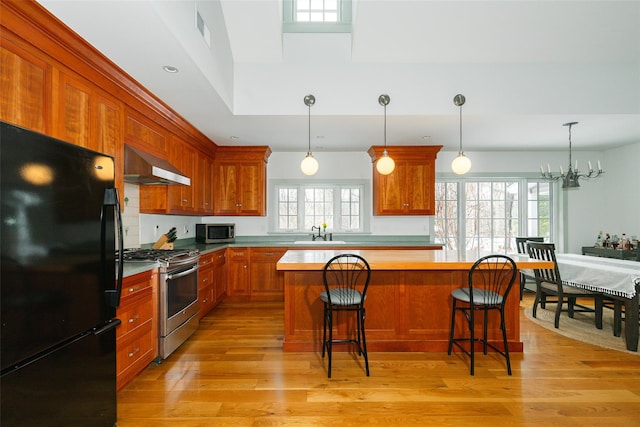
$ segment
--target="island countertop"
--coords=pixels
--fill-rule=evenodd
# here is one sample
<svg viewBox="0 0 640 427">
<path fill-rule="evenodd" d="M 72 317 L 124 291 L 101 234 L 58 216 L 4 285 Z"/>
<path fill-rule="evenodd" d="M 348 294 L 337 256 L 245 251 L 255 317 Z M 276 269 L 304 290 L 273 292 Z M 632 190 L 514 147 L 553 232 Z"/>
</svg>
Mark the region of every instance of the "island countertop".
<svg viewBox="0 0 640 427">
<path fill-rule="evenodd" d="M 372 270 L 469 270 L 476 260 L 489 253 L 474 251 L 414 250 L 352 250 L 346 248 L 342 250 L 324 250 L 318 249 L 288 250 L 277 263 L 277 269 L 284 271 L 311 271 L 322 270 L 324 266 L 332 257 L 342 253 L 351 253 L 359 255 L 366 259 Z M 527 255 L 509 254 L 519 269 L 546 268 L 553 266 L 551 262 L 532 260 Z"/>
</svg>

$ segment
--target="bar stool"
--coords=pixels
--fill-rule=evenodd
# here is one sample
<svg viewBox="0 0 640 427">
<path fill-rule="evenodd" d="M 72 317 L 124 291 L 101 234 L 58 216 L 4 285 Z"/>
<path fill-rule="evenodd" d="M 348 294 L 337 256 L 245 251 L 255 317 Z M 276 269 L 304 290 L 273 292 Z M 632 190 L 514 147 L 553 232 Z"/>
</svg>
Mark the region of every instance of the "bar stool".
<svg viewBox="0 0 640 427">
<path fill-rule="evenodd" d="M 451 316 L 451 325 L 448 352 L 450 356 L 454 345 L 470 357 L 470 375 L 474 375 L 474 364 L 475 342 L 483 343 L 483 352 L 486 356 L 488 346 L 506 358 L 508 375 L 512 374 L 509 355 L 504 314 L 505 303 L 517 275 L 517 268 L 515 263 L 510 257 L 503 255 L 488 255 L 477 260 L 471 268 L 468 274 L 468 287 L 455 289 L 451 293 L 453 300 Z M 504 352 L 488 341 L 488 317 L 490 311 L 498 311 L 500 318 L 500 327 L 502 332 Z M 469 331 L 469 337 L 454 337 L 456 313 L 461 312 L 465 317 Z M 483 331 L 482 338 L 475 338 L 475 316 L 477 311 L 483 312 Z M 468 349 L 460 343 L 468 342 Z"/>
<path fill-rule="evenodd" d="M 323 271 L 323 279 L 325 290 L 319 297 L 324 304 L 323 341 L 322 346 L 322 357 L 325 357 L 325 349 L 328 354 L 328 378 L 331 378 L 333 344 L 340 343 L 348 343 L 355 344 L 359 355 L 364 355 L 366 375 L 369 376 L 369 367 L 364 324 L 365 320 L 365 312 L 364 303 L 366 299 L 366 294 L 370 278 L 370 266 L 364 258 L 355 254 L 341 254 L 334 257 L 325 264 Z M 333 339 L 333 328 L 334 312 L 350 312 L 356 314 L 356 322 L 355 339 L 352 332 L 346 339 Z M 327 328 L 330 334 L 327 339 Z"/>
</svg>

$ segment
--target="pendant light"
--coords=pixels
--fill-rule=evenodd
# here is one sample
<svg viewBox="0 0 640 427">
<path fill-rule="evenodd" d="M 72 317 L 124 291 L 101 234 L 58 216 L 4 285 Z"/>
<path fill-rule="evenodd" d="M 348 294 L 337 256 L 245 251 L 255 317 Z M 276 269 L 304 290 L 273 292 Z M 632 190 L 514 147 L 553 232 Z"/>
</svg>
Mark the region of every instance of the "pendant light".
<svg viewBox="0 0 640 427">
<path fill-rule="evenodd" d="M 386 147 L 386 138 L 387 134 L 386 127 L 386 107 L 390 101 L 390 97 L 385 94 L 381 94 L 378 99 L 379 104 L 384 107 L 384 150 L 381 158 L 378 159 L 376 163 L 376 168 L 379 173 L 383 175 L 387 175 L 393 172 L 395 167 L 395 163 L 393 159 L 389 156 Z"/>
<path fill-rule="evenodd" d="M 466 102 L 466 98 L 461 94 L 457 94 L 453 100 L 455 105 L 460 107 L 459 117 L 460 131 L 460 142 L 458 156 L 452 161 L 451 168 L 454 173 L 461 175 L 466 174 L 471 168 L 471 162 L 469 158 L 465 156 L 462 147 L 462 106 Z"/>
<path fill-rule="evenodd" d="M 310 112 L 311 108 L 315 103 L 315 97 L 310 94 L 304 97 L 304 104 L 308 106 L 308 149 L 307 153 L 305 157 L 301 163 L 301 169 L 304 174 L 310 176 L 315 174 L 318 170 L 319 166 L 317 160 L 313 156 L 310 148 L 311 132 L 310 128 L 311 124 L 310 119 Z"/>
</svg>

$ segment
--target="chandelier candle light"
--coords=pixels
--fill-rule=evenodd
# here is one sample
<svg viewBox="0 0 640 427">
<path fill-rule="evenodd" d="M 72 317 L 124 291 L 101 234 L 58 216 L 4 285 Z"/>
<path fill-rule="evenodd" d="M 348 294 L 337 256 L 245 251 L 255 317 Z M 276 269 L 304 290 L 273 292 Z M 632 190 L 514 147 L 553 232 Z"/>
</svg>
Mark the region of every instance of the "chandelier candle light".
<svg viewBox="0 0 640 427">
<path fill-rule="evenodd" d="M 386 147 L 386 138 L 387 134 L 386 127 L 386 107 L 389 103 L 390 99 L 389 95 L 383 94 L 378 97 L 378 103 L 384 107 L 384 150 L 382 156 L 377 160 L 376 164 L 376 168 L 379 173 L 383 175 L 387 175 L 393 172 L 395 167 L 395 163 L 393 159 L 389 156 Z"/>
<path fill-rule="evenodd" d="M 310 112 L 311 108 L 315 103 L 315 97 L 310 94 L 304 97 L 304 102 L 308 107 L 308 149 L 307 154 L 301 163 L 301 169 L 304 174 L 310 176 L 315 174 L 318 170 L 319 166 L 317 160 L 313 156 L 310 148 L 311 132 L 310 128 L 311 124 L 310 119 Z"/>
<path fill-rule="evenodd" d="M 568 169 L 566 175 L 561 165 L 560 168 L 560 175 L 552 175 L 550 164 L 547 165 L 547 170 L 546 173 L 542 165 L 540 169 L 543 178 L 552 181 L 562 180 L 562 189 L 576 188 L 580 188 L 579 179 L 597 178 L 604 173 L 599 160 L 597 162 L 597 170 L 593 170 L 591 161 L 588 162 L 588 173 L 581 173 L 578 167 L 578 163 L 577 159 L 573 165 L 572 160 L 572 152 L 571 127 L 579 123 L 577 122 L 570 122 L 562 124 L 569 127 L 569 160 Z"/>
</svg>

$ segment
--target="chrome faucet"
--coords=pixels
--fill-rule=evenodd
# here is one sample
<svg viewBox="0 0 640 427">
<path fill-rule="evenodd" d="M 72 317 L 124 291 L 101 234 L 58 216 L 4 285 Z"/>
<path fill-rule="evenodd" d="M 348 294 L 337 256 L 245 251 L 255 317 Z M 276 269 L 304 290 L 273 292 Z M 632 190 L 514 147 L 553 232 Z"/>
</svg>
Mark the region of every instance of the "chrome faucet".
<svg viewBox="0 0 640 427">
<path fill-rule="evenodd" d="M 332 241 L 332 233 L 321 232 L 322 228 L 319 226 L 312 226 L 312 241 L 314 241 L 318 239 L 323 239 L 325 242 L 327 239 L 327 235 L 329 236 L 329 240 Z M 318 230 L 318 234 L 313 234 L 313 233 L 316 228 Z"/>
<path fill-rule="evenodd" d="M 323 236 L 321 233 L 321 227 L 319 226 L 312 226 L 311 231 L 312 229 L 312 241 L 314 241 L 317 239 L 321 238 L 326 241 L 326 234 Z M 313 234 L 313 233 L 316 228 L 318 230 L 318 234 Z"/>
</svg>

